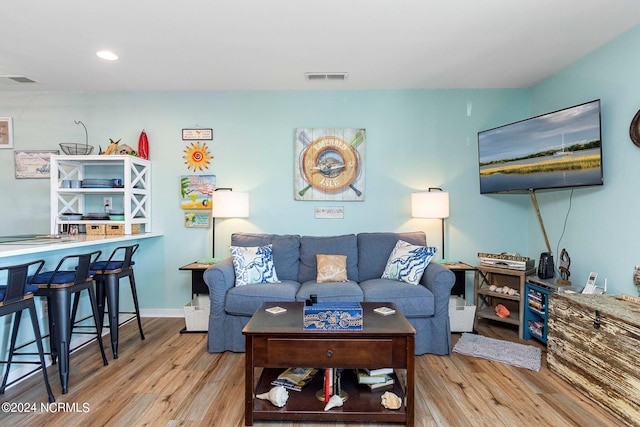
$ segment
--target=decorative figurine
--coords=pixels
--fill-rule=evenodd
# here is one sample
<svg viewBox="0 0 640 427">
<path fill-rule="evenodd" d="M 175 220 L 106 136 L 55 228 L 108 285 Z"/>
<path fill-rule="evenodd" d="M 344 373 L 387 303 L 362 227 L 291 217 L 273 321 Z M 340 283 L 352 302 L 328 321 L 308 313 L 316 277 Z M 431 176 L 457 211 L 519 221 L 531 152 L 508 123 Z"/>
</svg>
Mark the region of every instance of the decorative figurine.
<svg viewBox="0 0 640 427">
<path fill-rule="evenodd" d="M 572 285 L 570 280 L 569 282 L 570 273 L 569 269 L 571 261 L 570 257 L 567 251 L 563 248 L 560 255 L 559 269 L 561 278 L 557 279 L 557 283 L 561 285 L 568 286 Z"/>
</svg>

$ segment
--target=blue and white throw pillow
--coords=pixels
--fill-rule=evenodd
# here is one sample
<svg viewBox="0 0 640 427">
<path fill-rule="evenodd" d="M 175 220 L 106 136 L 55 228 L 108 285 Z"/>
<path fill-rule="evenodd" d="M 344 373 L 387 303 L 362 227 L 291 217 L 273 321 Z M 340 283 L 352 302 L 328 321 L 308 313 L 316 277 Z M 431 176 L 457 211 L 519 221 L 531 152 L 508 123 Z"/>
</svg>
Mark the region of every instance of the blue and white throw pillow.
<svg viewBox="0 0 640 427">
<path fill-rule="evenodd" d="M 273 261 L 272 248 L 272 244 L 267 246 L 253 247 L 230 246 L 236 278 L 235 286 L 240 286 L 264 283 L 277 283 L 279 282 Z"/>
<path fill-rule="evenodd" d="M 437 251 L 437 247 L 429 247 L 413 245 L 403 240 L 398 240 L 388 260 L 382 276 L 384 278 L 401 281 L 416 285 L 418 284 L 428 264 Z"/>
</svg>

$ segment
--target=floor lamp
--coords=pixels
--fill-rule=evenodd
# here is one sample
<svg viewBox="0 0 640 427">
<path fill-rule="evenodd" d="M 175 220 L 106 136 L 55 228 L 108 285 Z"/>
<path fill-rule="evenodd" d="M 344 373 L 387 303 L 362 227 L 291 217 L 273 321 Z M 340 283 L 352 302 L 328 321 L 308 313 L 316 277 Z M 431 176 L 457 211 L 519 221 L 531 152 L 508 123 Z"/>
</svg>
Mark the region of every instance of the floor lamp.
<svg viewBox="0 0 640 427">
<path fill-rule="evenodd" d="M 249 217 L 249 195 L 245 192 L 235 192 L 230 188 L 217 188 L 212 195 L 212 224 L 213 228 L 212 235 L 212 257 L 215 257 L 215 218 L 245 218 Z"/>
<path fill-rule="evenodd" d="M 411 207 L 412 217 L 417 218 L 441 219 L 442 232 L 441 234 L 442 240 L 442 259 L 445 260 L 445 238 L 444 219 L 449 217 L 449 193 L 439 188 L 429 188 L 427 192 L 420 192 L 412 193 L 411 198 Z"/>
</svg>

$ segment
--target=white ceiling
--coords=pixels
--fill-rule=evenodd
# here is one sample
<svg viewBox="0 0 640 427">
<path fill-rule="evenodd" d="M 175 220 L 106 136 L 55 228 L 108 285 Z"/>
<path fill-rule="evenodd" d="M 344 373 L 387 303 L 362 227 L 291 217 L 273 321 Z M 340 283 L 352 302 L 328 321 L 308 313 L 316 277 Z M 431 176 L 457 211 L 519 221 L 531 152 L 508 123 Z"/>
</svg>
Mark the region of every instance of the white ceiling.
<svg viewBox="0 0 640 427">
<path fill-rule="evenodd" d="M 640 23 L 640 1 L 636 0 L 198 0 L 55 0 L 3 0 L 0 27 L 0 90 L 194 90 L 259 89 L 386 89 L 409 88 L 519 88 L 533 85 Z M 345 82 L 308 82 L 304 72 L 349 72 Z M 115 63 L 96 58 L 95 51 L 110 48 L 121 57 Z M 26 76 L 38 83 L 18 84 L 2 76 Z"/>
</svg>

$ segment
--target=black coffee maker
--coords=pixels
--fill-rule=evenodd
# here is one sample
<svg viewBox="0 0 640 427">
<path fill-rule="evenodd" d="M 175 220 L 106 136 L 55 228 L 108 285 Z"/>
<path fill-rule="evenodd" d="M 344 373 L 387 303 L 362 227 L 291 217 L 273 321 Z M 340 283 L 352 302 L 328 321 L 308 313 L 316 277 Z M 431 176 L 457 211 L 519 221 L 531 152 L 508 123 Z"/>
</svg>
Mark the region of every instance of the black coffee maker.
<svg viewBox="0 0 640 427">
<path fill-rule="evenodd" d="M 538 277 L 541 279 L 549 279 L 553 278 L 555 274 L 554 269 L 554 264 L 553 257 L 552 253 L 548 252 L 543 252 L 540 256 L 538 267 Z"/>
</svg>

